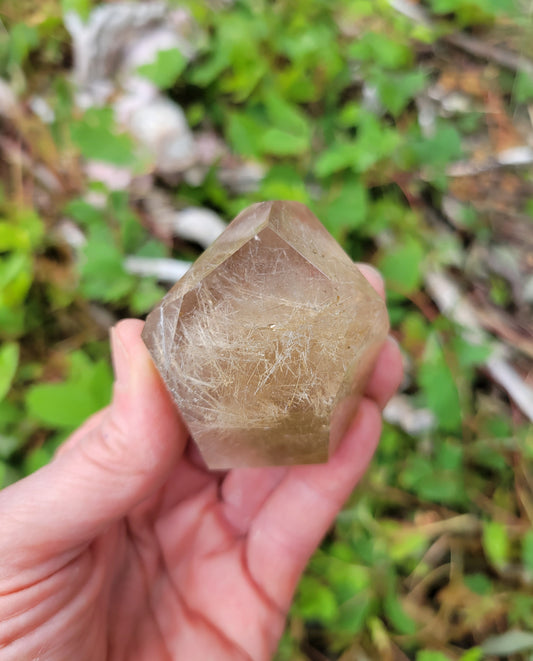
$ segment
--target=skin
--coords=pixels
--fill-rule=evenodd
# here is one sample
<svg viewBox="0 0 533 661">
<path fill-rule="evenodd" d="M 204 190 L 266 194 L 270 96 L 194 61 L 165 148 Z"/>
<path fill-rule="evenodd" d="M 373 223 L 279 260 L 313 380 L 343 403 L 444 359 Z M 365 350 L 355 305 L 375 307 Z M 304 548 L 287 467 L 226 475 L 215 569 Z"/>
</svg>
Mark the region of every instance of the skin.
<svg viewBox="0 0 533 661">
<path fill-rule="evenodd" d="M 0 492 L 0 657 L 3 661 L 50 660 L 141 661 L 195 659 L 223 661 L 268 660 L 274 654 L 297 581 L 308 560 L 367 467 L 380 437 L 381 409 L 398 386 L 402 373 L 399 349 L 391 338 L 385 343 L 357 415 L 334 456 L 326 465 L 208 471 L 193 446 L 140 338 L 143 322 L 125 319 L 111 331 L 116 380 L 112 404 L 78 429 L 48 466 Z M 382 280 L 372 268 L 361 266 L 361 270 L 378 291 L 383 292 Z"/>
</svg>

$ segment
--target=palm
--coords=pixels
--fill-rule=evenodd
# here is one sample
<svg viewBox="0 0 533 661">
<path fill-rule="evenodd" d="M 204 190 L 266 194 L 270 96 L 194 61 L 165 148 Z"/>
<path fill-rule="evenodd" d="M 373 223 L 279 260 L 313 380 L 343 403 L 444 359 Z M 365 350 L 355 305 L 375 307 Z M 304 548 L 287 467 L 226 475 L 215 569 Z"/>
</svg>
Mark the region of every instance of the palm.
<svg viewBox="0 0 533 661">
<path fill-rule="evenodd" d="M 107 642 L 110 659 L 179 659 L 183 658 L 222 659 L 269 659 L 282 629 L 287 599 L 282 597 L 279 604 L 262 583 L 264 576 L 254 576 L 249 567 L 247 533 L 249 529 L 248 512 L 234 518 L 221 494 L 233 478 L 209 473 L 185 458 L 179 465 L 166 487 L 133 512 L 107 536 L 109 544 L 120 548 L 120 553 L 107 556 L 113 559 L 110 569 L 114 586 L 107 605 L 112 616 L 103 626 L 107 626 Z M 280 471 L 264 470 L 262 487 L 266 490 L 279 476 Z"/>
<path fill-rule="evenodd" d="M 61 576 L 57 590 L 71 590 L 77 577 L 91 577 L 91 581 L 79 587 L 89 595 L 81 617 L 65 611 L 64 621 L 75 621 L 76 625 L 65 632 L 78 656 L 85 646 L 85 659 L 134 660 L 195 658 L 224 660 L 253 659 L 270 659 L 281 633 L 294 585 L 311 549 L 305 535 L 294 538 L 292 549 L 280 537 L 266 550 L 262 538 L 270 533 L 267 524 L 287 488 L 313 489 L 305 479 L 306 469 L 269 468 L 260 470 L 239 469 L 226 474 L 208 472 L 188 453 L 175 470 L 166 485 L 85 549 Z M 101 582 L 98 590 L 94 590 L 94 576 Z M 326 499 L 322 507 L 329 509 L 332 503 Z"/>
</svg>

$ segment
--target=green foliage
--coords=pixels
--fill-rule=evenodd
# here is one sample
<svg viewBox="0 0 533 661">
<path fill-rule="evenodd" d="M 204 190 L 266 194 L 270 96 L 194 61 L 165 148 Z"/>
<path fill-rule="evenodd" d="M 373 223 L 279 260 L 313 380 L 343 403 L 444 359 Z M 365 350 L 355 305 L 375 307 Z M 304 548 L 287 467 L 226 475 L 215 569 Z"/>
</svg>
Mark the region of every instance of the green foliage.
<svg viewBox="0 0 533 661">
<path fill-rule="evenodd" d="M 111 394 L 112 373 L 106 360 L 92 361 L 84 352 L 78 351 L 71 354 L 70 359 L 70 367 L 67 379 L 60 383 L 38 384 L 28 389 L 26 399 L 28 414 L 45 427 L 69 430 L 73 430 L 83 422 L 92 414 L 109 403 Z"/>
<path fill-rule="evenodd" d="M 33 281 L 33 254 L 40 250 L 44 235 L 44 226 L 41 220 L 33 210 L 6 206 L 6 210 L 10 217 L 0 221 L 0 332 L 2 336 L 10 338 L 20 336 L 23 331 L 25 319 L 25 310 L 23 306 Z"/>
<path fill-rule="evenodd" d="M 363 183 L 359 177 L 349 174 L 339 179 L 338 185 L 333 186 L 324 206 L 324 212 L 320 214 L 321 219 L 330 232 L 338 239 L 342 239 L 347 229 L 355 229 L 364 225 L 368 214 L 368 193 Z"/>
<path fill-rule="evenodd" d="M 483 657 L 483 649 L 475 647 L 461 655 L 460 661 L 482 661 Z"/>
<path fill-rule="evenodd" d="M 517 75 L 513 89 L 513 94 L 514 98 L 517 103 L 523 103 L 531 101 L 533 98 L 533 81 L 531 76 L 524 71 L 520 71 Z"/>
<path fill-rule="evenodd" d="M 425 73 L 421 71 L 398 72 L 392 73 L 387 72 L 377 69 L 373 74 L 370 79 L 376 86 L 380 101 L 387 110 L 395 117 L 399 117 L 416 95 L 426 87 L 427 83 L 427 79 Z"/>
<path fill-rule="evenodd" d="M 0 346 L 0 401 L 4 398 L 10 388 L 17 369 L 19 358 L 19 345 L 14 342 L 7 342 Z"/>
<path fill-rule="evenodd" d="M 157 52 L 156 61 L 138 67 L 137 72 L 152 82 L 161 89 L 166 89 L 172 86 L 186 67 L 187 60 L 183 54 L 177 49 L 170 49 Z"/>
<path fill-rule="evenodd" d="M 403 244 L 398 245 L 384 254 L 379 264 L 380 269 L 387 282 L 390 289 L 404 294 L 408 294 L 416 290 L 420 285 L 423 274 L 422 261 L 425 255 L 424 247 L 419 240 L 412 237 L 408 237 Z"/>
<path fill-rule="evenodd" d="M 501 14 L 507 14 L 511 15 L 516 14 L 516 3 L 512 0 L 431 0 L 431 9 L 438 14 L 456 13 L 458 19 L 462 24 L 467 25 L 478 22 L 485 22 Z"/>
<path fill-rule="evenodd" d="M 198 55 L 190 61 L 176 50 L 163 51 L 136 72 L 181 104 L 194 130 L 214 132 L 227 142 L 235 158 L 255 162 L 266 172 L 257 189 L 238 194 L 221 181 L 222 162 L 213 164 L 203 179 L 164 180 L 163 185 L 178 209 L 191 205 L 209 206 L 228 219 L 253 201 L 293 198 L 310 206 L 355 260 L 372 260 L 384 273 L 392 328 L 406 356 L 405 397 L 414 410 L 429 409 L 436 426 L 413 435 L 387 423 L 369 475 L 313 558 L 299 587 L 278 660 L 305 661 L 307 648 L 326 658 L 392 658 L 397 648 L 418 661 L 480 661 L 485 655 L 520 654 L 527 660 L 533 650 L 525 633 L 533 629 L 533 600 L 526 587 L 533 573 L 533 539 L 526 514 L 531 500 L 523 475 L 532 474 L 533 442 L 519 416 L 482 368 L 493 346 L 469 342 L 462 329 L 442 317 L 424 286 L 428 268 L 449 269 L 465 291 L 488 296 L 494 318 L 507 319 L 514 309 L 516 285 L 500 272 L 478 280 L 479 254 L 489 254 L 503 208 L 476 203 L 476 179 L 448 178 L 448 166 L 471 155 L 472 143 L 491 153 L 509 119 L 526 117 L 533 92 L 530 75 L 498 72 L 498 66 L 460 52 L 441 37 L 466 28 L 474 38 L 500 44 L 518 52 L 523 42 L 511 35 L 520 4 L 510 0 L 429 0 L 421 4 L 432 18 L 432 28 L 412 21 L 385 0 L 300 0 L 275 2 L 240 0 L 212 9 L 209 3 L 185 0 L 198 21 Z M 87 417 L 110 400 L 111 378 L 104 319 L 144 315 L 165 291 L 154 278 L 132 276 L 125 266 L 127 257 L 197 256 L 190 244 L 160 240 L 144 212 L 143 201 L 87 181 L 74 159 L 91 160 L 143 174 L 151 172 L 150 160 L 132 136 L 117 126 L 111 104 L 79 112 L 65 63 L 71 48 L 59 17 L 73 11 L 86 21 L 95 3 L 88 0 L 57 0 L 44 9 L 17 2 L 6 16 L 7 34 L 0 38 L 0 72 L 22 100 L 20 118 L 6 126 L 7 141 L 21 145 L 31 167 L 2 162 L 4 186 L 0 199 L 0 487 L 48 463 L 59 443 Z M 79 246 L 71 250 L 59 237 L 58 223 L 67 217 L 84 234 Z M 46 98 L 55 115 L 49 127 L 42 126 L 29 110 L 33 96 Z M 473 107 L 455 112 L 437 98 L 438 90 L 469 97 Z M 508 170 L 500 172 L 502 197 L 519 181 L 530 184 L 531 174 L 524 168 L 509 185 Z M 43 167 L 61 179 L 58 191 L 42 191 L 39 177 Z M 516 219 L 533 213 L 531 194 L 517 195 Z M 495 627 L 504 634 L 472 649 L 461 649 Z M 502 100 L 501 113 L 484 107 L 489 96 Z M 424 123 L 423 101 L 430 100 L 434 121 Z M 448 217 L 443 198 L 455 200 L 455 213 Z M 480 139 L 492 121 L 488 147 Z M 461 634 L 444 642 L 445 632 L 458 630 Z M 527 350 L 520 368 L 527 373 Z M 483 97 L 468 90 L 481 86 Z M 513 329 L 524 329 L 523 316 Z"/>
<path fill-rule="evenodd" d="M 435 177 L 440 176 L 447 165 L 461 158 L 462 154 L 462 146 L 460 134 L 454 126 L 440 122 L 430 136 L 422 136 L 417 128 L 412 128 L 412 134 L 409 141 L 405 143 L 403 155 L 407 168 L 426 168 L 428 176 Z"/>
<path fill-rule="evenodd" d="M 417 652 L 416 661 L 450 661 L 450 657 L 449 657 L 441 652 L 435 651 L 427 650 L 425 651 Z"/>
<path fill-rule="evenodd" d="M 135 278 L 127 273 L 124 268 L 122 253 L 115 242 L 112 231 L 108 227 L 101 225 L 90 229 L 87 243 L 84 250 L 84 263 L 81 269 L 81 291 L 88 299 L 101 300 L 105 302 L 116 301 L 128 295 L 133 289 L 135 282 Z"/>
<path fill-rule="evenodd" d="M 407 615 L 395 593 L 395 588 L 392 588 L 387 594 L 384 601 L 384 611 L 387 618 L 391 625 L 393 630 L 400 634 L 411 635 L 415 633 L 416 629 L 416 625 L 412 618 Z"/>
<path fill-rule="evenodd" d="M 452 372 L 436 334 L 431 334 L 428 339 L 419 373 L 420 384 L 428 407 L 434 412 L 441 428 L 447 432 L 457 432 L 461 425 L 461 404 L 457 387 L 457 381 Z"/>
<path fill-rule="evenodd" d="M 452 468 L 447 468 L 443 458 L 446 452 L 445 445 L 435 457 L 426 457 L 415 455 L 409 457 L 400 476 L 400 483 L 405 489 L 413 491 L 423 500 L 451 506 L 459 506 L 466 501 L 465 491 L 464 476 L 460 463 Z"/>
<path fill-rule="evenodd" d="M 489 561 L 497 568 L 501 568 L 508 564 L 510 552 L 510 543 L 506 527 L 501 523 L 497 521 L 486 521 L 483 526 L 483 547 Z"/>
<path fill-rule="evenodd" d="M 122 193 L 116 192 L 108 194 L 105 205 L 97 208 L 81 199 L 74 199 L 67 206 L 67 211 L 86 229 L 87 241 L 84 247 L 79 270 L 80 281 L 79 286 L 80 292 L 89 300 L 119 304 L 128 301 L 134 314 L 144 314 L 163 296 L 163 290 L 153 280 L 147 279 L 141 280 L 126 271 L 124 264 L 126 255 L 165 256 L 167 251 L 161 244 L 153 242 L 140 224 L 138 217 L 130 207 L 127 196 Z"/>
<path fill-rule="evenodd" d="M 33 27 L 22 23 L 18 23 L 11 28 L 9 36 L 9 40 L 7 66 L 8 72 L 12 72 L 15 67 L 22 67 L 29 55 L 39 45 L 39 36 L 37 30 Z"/>
<path fill-rule="evenodd" d="M 73 121 L 70 128 L 71 139 L 82 155 L 87 159 L 105 162 L 118 166 L 129 167 L 135 161 L 133 140 L 127 133 L 118 132 L 115 126 L 112 109 L 108 107 L 90 108 L 81 118 Z"/>
<path fill-rule="evenodd" d="M 330 588 L 311 576 L 304 576 L 300 582 L 295 603 L 295 612 L 305 618 L 311 620 L 317 620 L 326 623 L 330 622 L 337 616 L 337 605 L 335 597 Z"/>
<path fill-rule="evenodd" d="M 490 594 L 493 588 L 492 584 L 489 578 L 485 574 L 477 573 L 476 574 L 464 575 L 464 584 L 473 592 L 478 595 L 482 596 Z"/>
<path fill-rule="evenodd" d="M 91 8 L 91 0 L 61 0 L 61 6 L 63 14 L 65 14 L 68 12 L 74 12 L 80 16 L 85 21 L 89 16 Z"/>
<path fill-rule="evenodd" d="M 413 52 L 407 43 L 399 43 L 391 39 L 385 34 L 376 32 L 368 31 L 350 46 L 348 50 L 349 55 L 358 60 L 371 63 L 387 69 L 395 70 L 405 68 L 412 64 L 413 60 Z"/>
<path fill-rule="evenodd" d="M 533 576 L 533 531 L 530 530 L 526 532 L 522 541 L 522 563 L 524 567 L 531 576 Z"/>
</svg>

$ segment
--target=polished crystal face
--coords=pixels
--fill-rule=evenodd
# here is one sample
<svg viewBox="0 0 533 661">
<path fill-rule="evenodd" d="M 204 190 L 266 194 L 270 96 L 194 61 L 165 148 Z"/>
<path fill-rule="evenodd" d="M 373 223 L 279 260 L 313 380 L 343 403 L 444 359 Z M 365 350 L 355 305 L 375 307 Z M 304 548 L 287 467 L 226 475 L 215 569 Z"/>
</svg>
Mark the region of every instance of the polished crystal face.
<svg viewBox="0 0 533 661">
<path fill-rule="evenodd" d="M 243 211 L 173 287 L 149 316 L 142 334 L 144 340 L 209 468 L 318 463 L 327 461 L 354 416 L 360 396 L 375 359 L 389 329 L 385 305 L 338 244 L 306 206 L 295 202 L 274 201 L 256 204 Z"/>
</svg>

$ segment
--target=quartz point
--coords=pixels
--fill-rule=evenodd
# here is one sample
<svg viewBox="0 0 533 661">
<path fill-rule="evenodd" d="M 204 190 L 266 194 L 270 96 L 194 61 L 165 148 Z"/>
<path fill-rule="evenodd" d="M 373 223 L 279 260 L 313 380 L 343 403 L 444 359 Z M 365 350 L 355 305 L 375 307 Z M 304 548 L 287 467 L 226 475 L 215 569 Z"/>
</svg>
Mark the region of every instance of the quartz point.
<svg viewBox="0 0 533 661">
<path fill-rule="evenodd" d="M 328 460 L 355 414 L 361 394 L 389 327 L 385 304 L 341 247 L 306 206 L 296 202 L 273 201 L 254 204 L 239 214 L 175 285 L 148 316 L 142 337 L 209 469 L 255 466 L 321 463 Z"/>
</svg>

